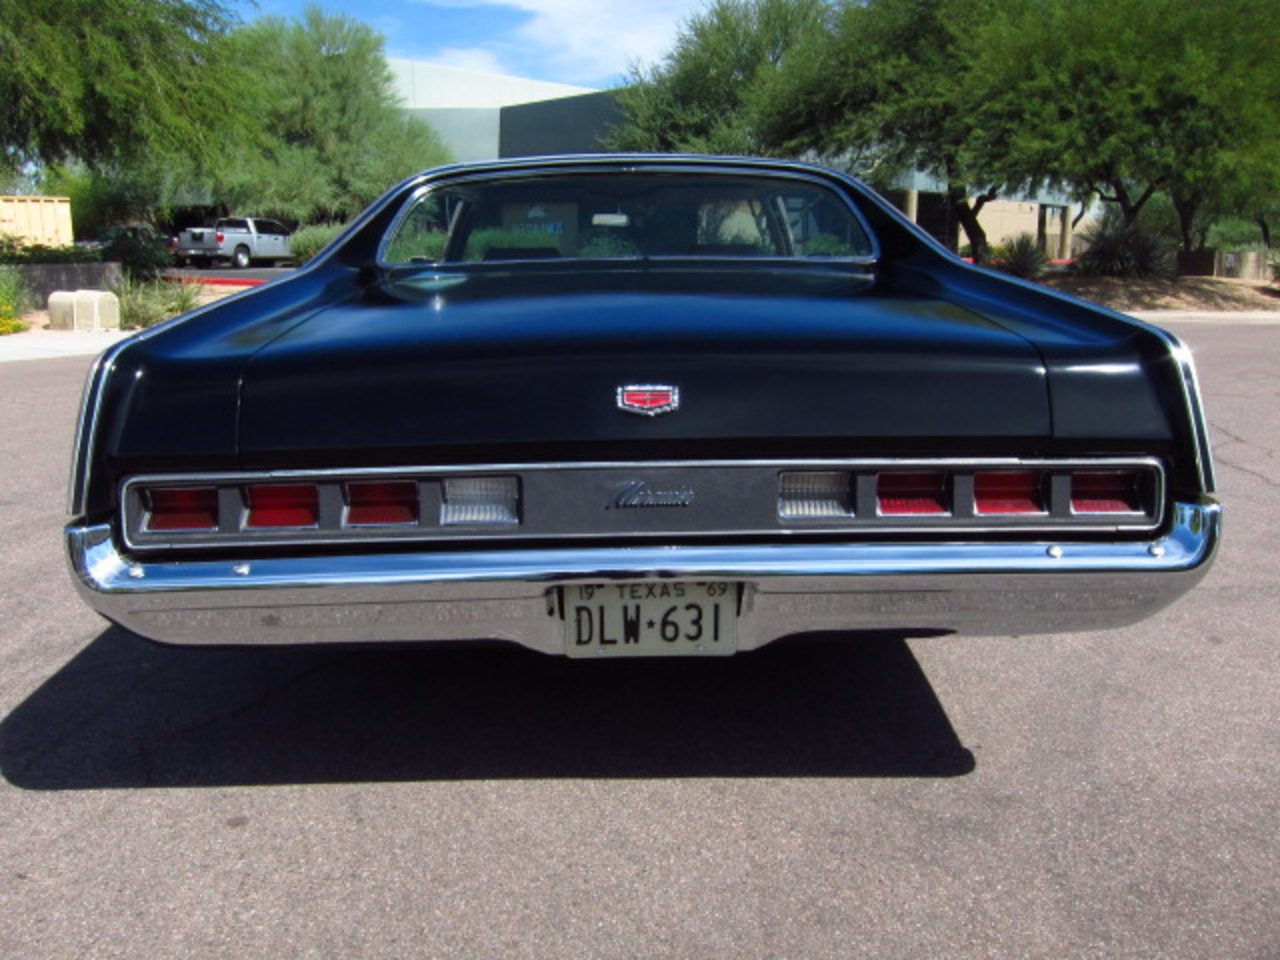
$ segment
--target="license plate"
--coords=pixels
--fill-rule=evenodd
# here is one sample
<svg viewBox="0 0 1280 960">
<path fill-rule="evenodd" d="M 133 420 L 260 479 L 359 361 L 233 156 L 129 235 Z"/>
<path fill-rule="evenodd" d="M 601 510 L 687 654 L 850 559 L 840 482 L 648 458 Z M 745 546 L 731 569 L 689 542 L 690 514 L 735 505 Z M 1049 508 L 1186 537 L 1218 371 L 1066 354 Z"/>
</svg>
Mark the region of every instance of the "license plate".
<svg viewBox="0 0 1280 960">
<path fill-rule="evenodd" d="M 564 586 L 563 605 L 566 655 L 573 657 L 687 656 L 729 655 L 735 652 L 739 587 L 735 582 L 647 582 Z"/>
</svg>

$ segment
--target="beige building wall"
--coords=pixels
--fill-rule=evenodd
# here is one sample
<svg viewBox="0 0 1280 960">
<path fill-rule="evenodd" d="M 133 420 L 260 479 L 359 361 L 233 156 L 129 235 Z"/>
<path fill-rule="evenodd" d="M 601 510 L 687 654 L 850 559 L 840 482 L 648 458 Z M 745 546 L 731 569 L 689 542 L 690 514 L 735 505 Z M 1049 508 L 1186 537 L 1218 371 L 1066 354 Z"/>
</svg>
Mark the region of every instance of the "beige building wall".
<svg viewBox="0 0 1280 960">
<path fill-rule="evenodd" d="M 1013 240 L 1025 233 L 1039 240 L 1042 248 L 1050 259 L 1068 258 L 1073 255 L 1073 233 L 1071 225 L 1071 210 L 1070 206 L 998 199 L 985 204 L 978 218 L 986 233 L 989 243 L 994 247 Z"/>
<path fill-rule="evenodd" d="M 0 237 L 10 237 L 25 245 L 41 245 L 53 247 L 70 246 L 73 242 L 71 210 L 69 198 L 36 196 L 0 196 Z"/>
<path fill-rule="evenodd" d="M 979 214 L 978 219 L 991 245 L 996 246 L 1015 239 L 1021 234 L 1026 233 L 1034 237 L 1038 236 L 1040 204 L 1032 202 L 1023 202 L 997 199 L 986 203 Z"/>
</svg>

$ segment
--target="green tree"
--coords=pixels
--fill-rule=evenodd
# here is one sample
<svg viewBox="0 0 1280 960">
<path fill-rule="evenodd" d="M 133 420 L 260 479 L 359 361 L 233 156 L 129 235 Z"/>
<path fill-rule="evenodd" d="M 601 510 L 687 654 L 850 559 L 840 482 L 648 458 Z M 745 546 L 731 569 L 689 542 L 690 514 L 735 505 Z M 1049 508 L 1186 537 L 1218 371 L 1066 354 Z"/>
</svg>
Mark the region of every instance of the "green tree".
<svg viewBox="0 0 1280 960">
<path fill-rule="evenodd" d="M 204 151 L 214 146 L 213 130 L 224 130 L 237 96 L 237 76 L 217 70 L 222 41 L 231 23 L 224 7 L 216 0 L 8 0 L 0 5 L 0 129 L 0 166 L 16 169 L 28 164 L 75 158 L 94 163 L 144 156 L 153 151 Z"/>
<path fill-rule="evenodd" d="M 355 214 L 399 178 L 447 160 L 447 153 L 431 126 L 404 113 L 398 103 L 380 35 L 366 25 L 345 16 L 328 15 L 311 6 L 300 21 L 266 18 L 234 31 L 229 43 L 230 56 L 238 63 L 252 65 L 256 84 L 239 107 L 261 119 L 261 135 L 220 145 L 223 162 L 214 179 L 213 194 L 226 205 L 308 222 L 342 220 Z"/>
<path fill-rule="evenodd" d="M 614 93 L 626 119 L 605 140 L 609 149 L 663 152 L 698 152 L 728 154 L 757 154 L 764 147 L 753 126 L 751 101 L 766 75 L 777 70 L 802 38 L 823 28 L 830 7 L 822 0 L 715 0 L 705 10 L 684 22 L 673 49 L 659 64 L 632 67 L 628 84 Z"/>
<path fill-rule="evenodd" d="M 45 167 L 40 173 L 40 193 L 70 197 L 75 235 L 82 240 L 97 237 L 109 226 L 129 222 L 147 222 L 157 226 L 164 225 L 176 207 L 211 205 L 212 197 L 192 159 L 181 155 L 156 155 L 89 166 L 77 161 Z"/>
<path fill-rule="evenodd" d="M 917 169 L 930 173 L 945 184 L 946 198 L 978 261 L 986 259 L 989 245 L 978 216 L 983 206 L 998 195 L 1004 181 L 968 147 L 980 103 L 968 79 L 974 54 L 971 36 L 989 8 L 978 0 L 868 0 L 843 3 L 830 31 L 810 35 L 767 84 L 756 103 L 756 127 L 767 150 L 785 153 L 815 152 L 840 157 L 871 157 L 881 172 Z"/>
<path fill-rule="evenodd" d="M 1261 188 L 1273 176 L 1280 132 L 1280 74 L 1275 65 L 1280 42 L 1280 22 L 1273 0 L 1221 0 L 1209 5 L 1179 0 L 1012 0 L 996 7 L 974 28 L 974 55 L 966 80 L 979 105 L 967 151 L 999 179 L 1027 184 L 1050 182 L 1097 194 L 1120 210 L 1125 225 L 1131 225 L 1157 191 L 1167 191 L 1178 213 L 1184 248 L 1193 248 L 1198 214 L 1228 192 Z"/>
</svg>

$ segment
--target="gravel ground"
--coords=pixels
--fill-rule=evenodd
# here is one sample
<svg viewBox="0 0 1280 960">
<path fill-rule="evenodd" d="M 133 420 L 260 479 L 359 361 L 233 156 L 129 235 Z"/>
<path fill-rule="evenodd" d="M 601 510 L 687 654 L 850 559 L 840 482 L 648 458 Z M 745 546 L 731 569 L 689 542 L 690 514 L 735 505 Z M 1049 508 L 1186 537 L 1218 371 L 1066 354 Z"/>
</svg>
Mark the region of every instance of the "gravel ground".
<svg viewBox="0 0 1280 960">
<path fill-rule="evenodd" d="M 1147 311 L 1184 311 L 1207 312 L 1244 311 L 1270 311 L 1280 314 L 1280 285 L 1224 278 L 1200 277 L 1182 277 L 1175 279 L 1146 279 L 1090 277 L 1061 274 L 1045 278 L 1045 284 L 1061 291 L 1124 312 Z"/>
</svg>

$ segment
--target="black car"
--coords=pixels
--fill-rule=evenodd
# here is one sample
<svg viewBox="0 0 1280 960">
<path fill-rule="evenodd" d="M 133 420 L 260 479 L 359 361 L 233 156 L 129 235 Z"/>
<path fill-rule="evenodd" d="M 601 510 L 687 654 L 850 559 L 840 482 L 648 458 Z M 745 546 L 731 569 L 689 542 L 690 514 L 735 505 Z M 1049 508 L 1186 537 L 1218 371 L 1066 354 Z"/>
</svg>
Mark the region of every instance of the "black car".
<svg viewBox="0 0 1280 960">
<path fill-rule="evenodd" d="M 67 544 L 79 592 L 103 615 L 149 638 L 176 643 L 258 644 L 366 640 L 506 639 L 546 653 L 592 656 L 725 654 L 812 630 L 1026 634 L 1128 625 L 1168 604 L 1205 574 L 1220 527 L 1209 445 L 1190 353 L 1168 332 L 958 260 L 856 180 L 817 166 L 760 160 L 658 156 L 582 156 L 443 167 L 397 185 L 302 271 L 143 332 L 104 354 L 89 377 L 75 450 Z"/>
</svg>

